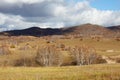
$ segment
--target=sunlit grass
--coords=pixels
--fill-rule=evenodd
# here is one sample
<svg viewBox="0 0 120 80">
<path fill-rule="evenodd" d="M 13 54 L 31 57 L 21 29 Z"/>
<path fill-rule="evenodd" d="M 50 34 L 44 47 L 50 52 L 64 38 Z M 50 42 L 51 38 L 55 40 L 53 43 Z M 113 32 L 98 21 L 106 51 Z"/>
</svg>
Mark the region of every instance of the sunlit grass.
<svg viewBox="0 0 120 80">
<path fill-rule="evenodd" d="M 1 67 L 0 70 L 0 80 L 120 80 L 120 64 L 101 64 L 99 65 L 80 66 L 75 66 L 57 67 Z M 86 45 L 95 48 L 97 53 L 101 55 L 109 56 L 120 55 L 120 42 L 116 41 L 112 39 L 107 40 L 105 39 L 100 41 L 96 41 L 91 39 L 85 39 L 82 41 L 79 40 L 81 39 L 57 39 L 55 43 L 51 43 L 57 45 L 60 43 L 60 44 L 64 44 L 71 47 L 77 45 Z M 32 41 L 26 41 L 18 44 L 14 49 L 9 49 L 12 51 L 12 55 L 8 55 L 0 56 L 0 59 L 1 61 L 5 59 L 5 60 L 7 59 L 9 64 L 10 61 L 8 60 L 15 60 L 19 58 L 19 57 L 23 57 L 29 55 L 27 54 L 31 54 L 31 56 L 35 56 L 36 55 L 36 51 L 38 46 L 43 46 L 47 44 L 45 39 L 36 39 Z M 69 62 L 72 59 L 68 56 L 68 52 L 67 51 L 63 51 L 61 52 L 65 55 L 64 56 L 65 63 Z M 28 42 L 30 47 L 31 48 L 29 48 L 25 50 L 20 50 L 21 47 L 25 47 Z M 113 50 L 116 52 L 107 52 L 107 50 Z M 1 44 L 4 42 L 0 41 L 0 45 Z M 11 62 L 10 64 L 12 64 Z M 25 56 L 22 56 L 23 55 Z"/>
<path fill-rule="evenodd" d="M 115 65 L 111 64 L 112 65 L 105 64 L 101 64 L 103 65 L 97 65 L 81 66 L 77 66 L 61 67 L 36 67 L 38 68 L 33 67 L 27 68 L 29 67 L 8 67 L 0 68 L 0 80 L 120 80 L 120 64 L 113 64 Z"/>
</svg>

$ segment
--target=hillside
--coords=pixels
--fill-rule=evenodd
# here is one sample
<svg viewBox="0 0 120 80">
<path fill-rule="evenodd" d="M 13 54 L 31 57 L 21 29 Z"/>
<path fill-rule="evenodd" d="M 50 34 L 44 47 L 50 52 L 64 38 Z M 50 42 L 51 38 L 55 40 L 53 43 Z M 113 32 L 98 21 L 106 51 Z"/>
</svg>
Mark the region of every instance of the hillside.
<svg viewBox="0 0 120 80">
<path fill-rule="evenodd" d="M 110 34 L 115 32 L 102 26 L 89 24 L 83 24 L 83 25 L 71 27 L 67 29 L 64 30 L 64 33 L 67 34 L 82 34 L 84 36 L 97 35 L 102 35 L 106 37 L 111 37 L 115 34 Z"/>
<path fill-rule="evenodd" d="M 120 25 L 116 26 L 112 26 L 107 28 L 115 32 L 117 37 L 120 37 Z"/>
<path fill-rule="evenodd" d="M 90 24 L 82 24 L 84 25 L 70 27 L 57 29 L 56 27 L 56 29 L 50 28 L 45 28 L 33 27 L 25 29 L 19 30 L 14 30 L 1 32 L 0 35 L 15 36 L 19 36 L 21 35 L 30 36 L 28 35 L 33 36 L 41 36 L 56 35 L 68 35 L 75 34 L 73 35 L 77 34 L 80 34 L 86 37 L 90 36 L 91 35 L 101 35 L 105 37 L 113 37 L 117 35 L 118 37 L 120 34 L 117 33 L 120 32 L 120 26 L 116 27 L 116 26 L 111 27 L 107 27 L 107 28 L 103 26 L 96 25 Z"/>
<path fill-rule="evenodd" d="M 18 36 L 22 35 L 27 36 L 43 36 L 50 35 L 61 34 L 61 30 L 59 29 L 46 28 L 46 29 L 41 28 L 37 27 L 32 27 L 30 28 L 20 30 L 16 30 L 6 31 L 0 33 L 2 35 L 16 36 Z"/>
<path fill-rule="evenodd" d="M 117 31 L 120 31 L 120 25 L 116 26 L 113 26 L 107 28 L 109 29 Z"/>
</svg>

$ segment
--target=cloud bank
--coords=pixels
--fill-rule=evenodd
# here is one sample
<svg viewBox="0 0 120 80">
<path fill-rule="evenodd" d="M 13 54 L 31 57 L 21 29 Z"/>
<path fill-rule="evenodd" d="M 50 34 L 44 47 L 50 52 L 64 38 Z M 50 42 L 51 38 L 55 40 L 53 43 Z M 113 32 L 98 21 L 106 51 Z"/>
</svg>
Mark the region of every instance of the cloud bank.
<svg viewBox="0 0 120 80">
<path fill-rule="evenodd" d="M 21 29 L 30 27 L 34 26 L 38 26 L 42 28 L 52 27 L 53 28 L 58 28 L 66 26 L 71 26 L 83 24 L 88 23 L 101 25 L 105 26 L 120 25 L 120 11 L 103 10 L 99 10 L 90 6 L 90 4 L 89 0 L 82 1 L 76 2 L 75 2 L 72 0 L 69 2 L 66 0 L 2 0 L 0 4 L 0 31 L 17 29 Z"/>
</svg>

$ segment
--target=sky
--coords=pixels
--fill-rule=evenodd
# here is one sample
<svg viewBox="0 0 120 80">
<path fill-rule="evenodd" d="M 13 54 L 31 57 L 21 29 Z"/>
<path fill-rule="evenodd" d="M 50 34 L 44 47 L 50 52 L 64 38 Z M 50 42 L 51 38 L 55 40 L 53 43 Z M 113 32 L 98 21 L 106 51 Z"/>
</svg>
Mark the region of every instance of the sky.
<svg viewBox="0 0 120 80">
<path fill-rule="evenodd" d="M 37 26 L 41 28 L 57 28 L 73 26 L 78 25 L 89 23 L 94 24 L 101 25 L 107 27 L 109 26 L 120 25 L 120 5 L 119 7 L 120 0 L 0 0 L 0 31 L 12 30 L 17 29 L 23 29 L 35 26 Z"/>
<path fill-rule="evenodd" d="M 91 6 L 101 10 L 120 10 L 120 0 L 94 0 L 95 1 L 92 1 L 91 5 L 93 5 Z"/>
</svg>

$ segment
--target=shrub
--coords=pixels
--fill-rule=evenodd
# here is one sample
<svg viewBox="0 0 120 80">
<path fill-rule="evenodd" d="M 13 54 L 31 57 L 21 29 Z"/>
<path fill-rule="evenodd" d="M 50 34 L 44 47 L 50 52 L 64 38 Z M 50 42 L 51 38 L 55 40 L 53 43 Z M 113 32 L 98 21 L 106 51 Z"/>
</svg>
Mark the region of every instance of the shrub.
<svg viewBox="0 0 120 80">
<path fill-rule="evenodd" d="M 118 63 L 120 63 L 120 58 L 117 58 L 116 61 Z"/>
<path fill-rule="evenodd" d="M 12 44 L 10 47 L 11 48 L 15 48 L 15 45 Z"/>
<path fill-rule="evenodd" d="M 0 55 L 7 55 L 12 53 L 10 51 L 8 47 L 9 46 L 3 45 L 1 46 L 0 47 Z"/>
<path fill-rule="evenodd" d="M 15 55 L 16 57 L 14 60 L 14 65 L 12 66 L 36 66 L 35 59 L 35 54 L 28 52 L 24 53 L 22 53 Z"/>
</svg>

